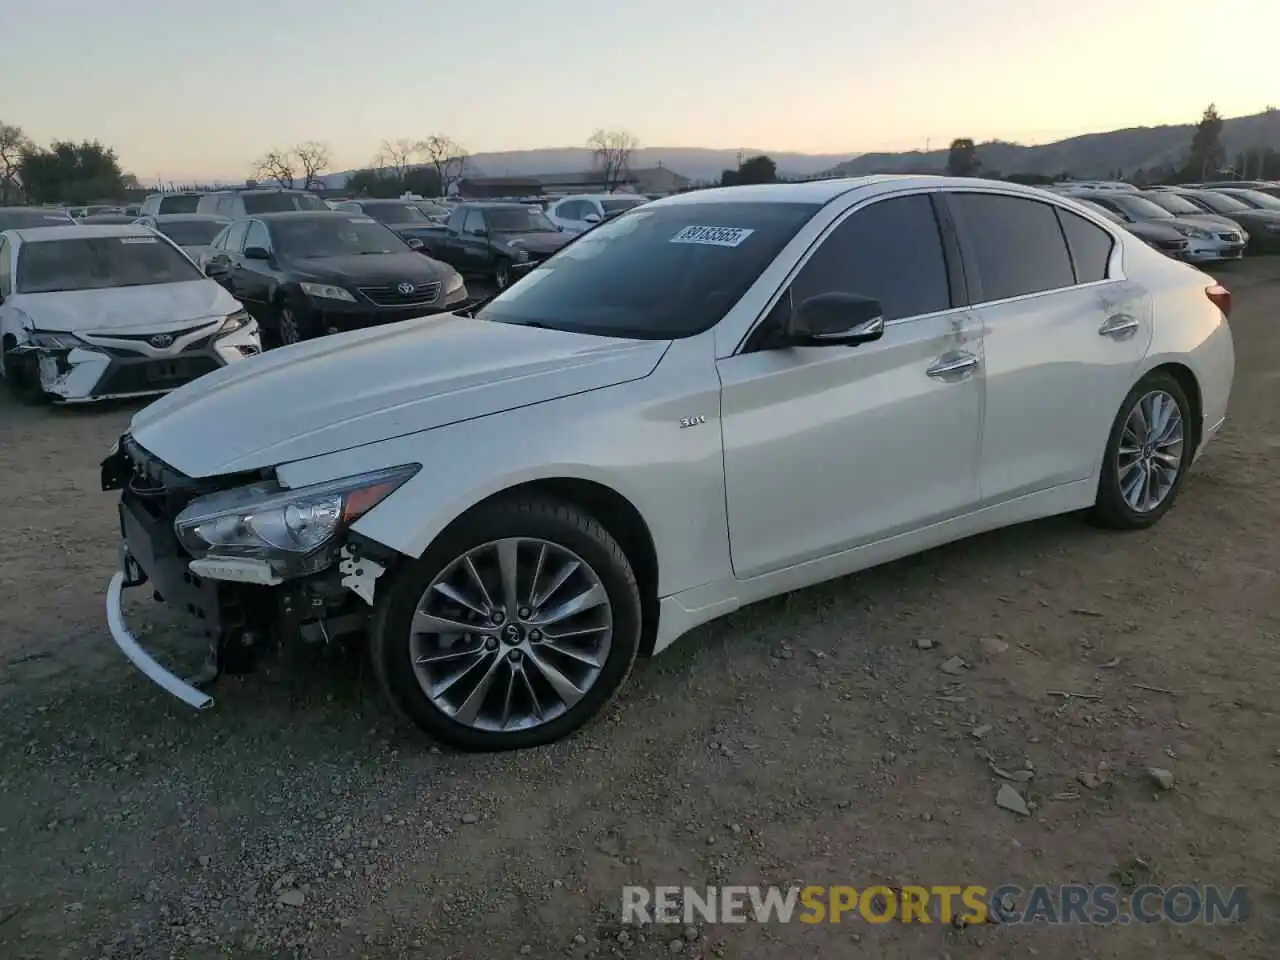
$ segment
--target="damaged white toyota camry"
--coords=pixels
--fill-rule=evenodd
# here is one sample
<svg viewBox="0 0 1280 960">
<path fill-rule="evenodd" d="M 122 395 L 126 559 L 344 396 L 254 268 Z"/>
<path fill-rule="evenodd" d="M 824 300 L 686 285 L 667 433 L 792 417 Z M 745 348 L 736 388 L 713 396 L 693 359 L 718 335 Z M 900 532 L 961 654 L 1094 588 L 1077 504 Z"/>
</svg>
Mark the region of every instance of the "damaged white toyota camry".
<svg viewBox="0 0 1280 960">
<path fill-rule="evenodd" d="M 1229 292 L 1198 270 L 1167 258 L 1081 204 L 1029 188 L 971 179 L 877 177 L 698 191 L 644 205 L 586 232 L 490 302 L 463 311 L 304 342 L 207 376 L 142 410 L 101 468 L 103 489 L 120 491 L 123 564 L 108 588 L 107 616 L 117 646 L 152 679 L 198 708 L 210 697 L 161 666 L 137 644 L 122 618 L 122 588 L 143 585 L 191 619 L 192 637 L 211 644 L 211 671 L 243 669 L 272 646 L 363 637 L 385 694 L 426 732 L 468 749 L 510 748 L 553 741 L 599 713 L 624 682 L 637 656 L 660 650 L 696 626 L 762 599 L 1000 526 L 1082 509 L 1114 529 L 1150 528 L 1170 509 L 1195 459 L 1225 420 L 1234 368 Z"/>
<path fill-rule="evenodd" d="M 228 292 L 204 275 L 171 241 L 145 228 L 129 225 L 73 226 L 7 230 L 0 234 L 0 333 L 3 349 L 0 373 L 22 401 L 86 402 L 164 393 L 215 369 L 262 352 L 257 324 Z"/>
</svg>

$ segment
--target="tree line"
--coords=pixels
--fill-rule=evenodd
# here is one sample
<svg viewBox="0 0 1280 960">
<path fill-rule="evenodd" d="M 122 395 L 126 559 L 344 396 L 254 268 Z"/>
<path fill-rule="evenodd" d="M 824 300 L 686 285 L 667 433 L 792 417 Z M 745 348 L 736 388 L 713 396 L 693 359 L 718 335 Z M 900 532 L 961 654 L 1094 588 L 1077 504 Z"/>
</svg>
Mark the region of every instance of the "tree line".
<svg viewBox="0 0 1280 960">
<path fill-rule="evenodd" d="M 72 141 L 55 140 L 47 146 L 40 146 L 28 137 L 21 126 L 0 122 L 0 203 L 14 203 L 24 199 L 33 203 L 56 203 L 83 204 L 117 197 L 140 187 L 136 177 L 122 170 L 115 151 L 96 140 Z"/>
</svg>

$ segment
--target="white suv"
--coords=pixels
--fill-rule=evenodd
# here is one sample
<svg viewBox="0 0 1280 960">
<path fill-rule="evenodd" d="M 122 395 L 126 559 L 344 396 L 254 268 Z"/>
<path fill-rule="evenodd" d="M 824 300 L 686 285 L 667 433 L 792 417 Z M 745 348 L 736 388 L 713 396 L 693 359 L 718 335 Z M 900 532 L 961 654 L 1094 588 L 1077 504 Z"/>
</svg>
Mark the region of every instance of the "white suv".
<svg viewBox="0 0 1280 960">
<path fill-rule="evenodd" d="M 544 206 L 544 211 L 552 222 L 570 232 L 579 233 L 622 213 L 650 202 L 647 197 L 630 194 L 614 193 L 608 194 L 566 196 Z"/>
</svg>

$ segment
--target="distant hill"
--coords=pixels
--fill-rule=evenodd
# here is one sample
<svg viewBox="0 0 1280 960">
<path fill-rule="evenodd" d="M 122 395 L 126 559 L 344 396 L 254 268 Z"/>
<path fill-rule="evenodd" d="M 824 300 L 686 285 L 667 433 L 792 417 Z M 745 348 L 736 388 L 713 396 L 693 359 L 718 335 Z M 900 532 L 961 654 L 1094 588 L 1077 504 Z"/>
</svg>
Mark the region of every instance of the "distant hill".
<svg viewBox="0 0 1280 960">
<path fill-rule="evenodd" d="M 982 170 L 1006 175 L 1014 173 L 1055 175 L 1066 172 L 1077 178 L 1104 178 L 1118 170 L 1128 177 L 1139 169 L 1147 171 L 1178 166 L 1185 160 L 1195 127 L 1194 123 L 1174 126 L 1142 127 L 1085 135 L 1033 147 L 998 141 L 981 144 L 977 148 Z M 879 173 L 938 173 L 946 169 L 948 150 L 863 154 L 834 166 L 829 172 L 852 176 Z M 1232 163 L 1240 152 L 1267 148 L 1280 149 L 1280 110 L 1272 108 L 1260 114 L 1224 120 L 1223 140 L 1228 161 Z"/>
<path fill-rule="evenodd" d="M 587 170 L 592 166 L 592 152 L 584 148 L 565 147 L 473 154 L 467 169 L 471 176 L 523 176 Z M 738 167 L 739 150 L 683 147 L 653 147 L 639 149 L 631 156 L 631 166 L 638 169 L 664 166 L 694 181 L 718 179 L 724 169 Z M 749 148 L 742 148 L 742 157 L 765 153 L 774 160 L 781 175 L 799 177 L 820 173 L 849 158 L 852 154 L 809 154 Z M 355 170 L 326 175 L 326 186 L 339 190 Z"/>
</svg>

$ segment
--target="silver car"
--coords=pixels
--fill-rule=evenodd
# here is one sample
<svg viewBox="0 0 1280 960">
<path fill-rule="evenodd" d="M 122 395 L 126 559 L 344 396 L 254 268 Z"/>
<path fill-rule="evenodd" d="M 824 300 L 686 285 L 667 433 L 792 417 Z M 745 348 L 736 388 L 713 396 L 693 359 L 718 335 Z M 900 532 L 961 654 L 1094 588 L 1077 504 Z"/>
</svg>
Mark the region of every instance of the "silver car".
<svg viewBox="0 0 1280 960">
<path fill-rule="evenodd" d="M 1145 195 L 1116 192 L 1094 191 L 1075 195 L 1105 208 L 1118 215 L 1128 223 L 1154 222 L 1171 228 L 1188 240 L 1187 250 L 1178 257 L 1192 263 L 1202 263 L 1241 259 L 1248 238 L 1238 224 L 1220 218 L 1212 223 L 1198 217 L 1176 215 L 1161 204 L 1168 201 L 1164 192 L 1154 192 Z"/>
</svg>

